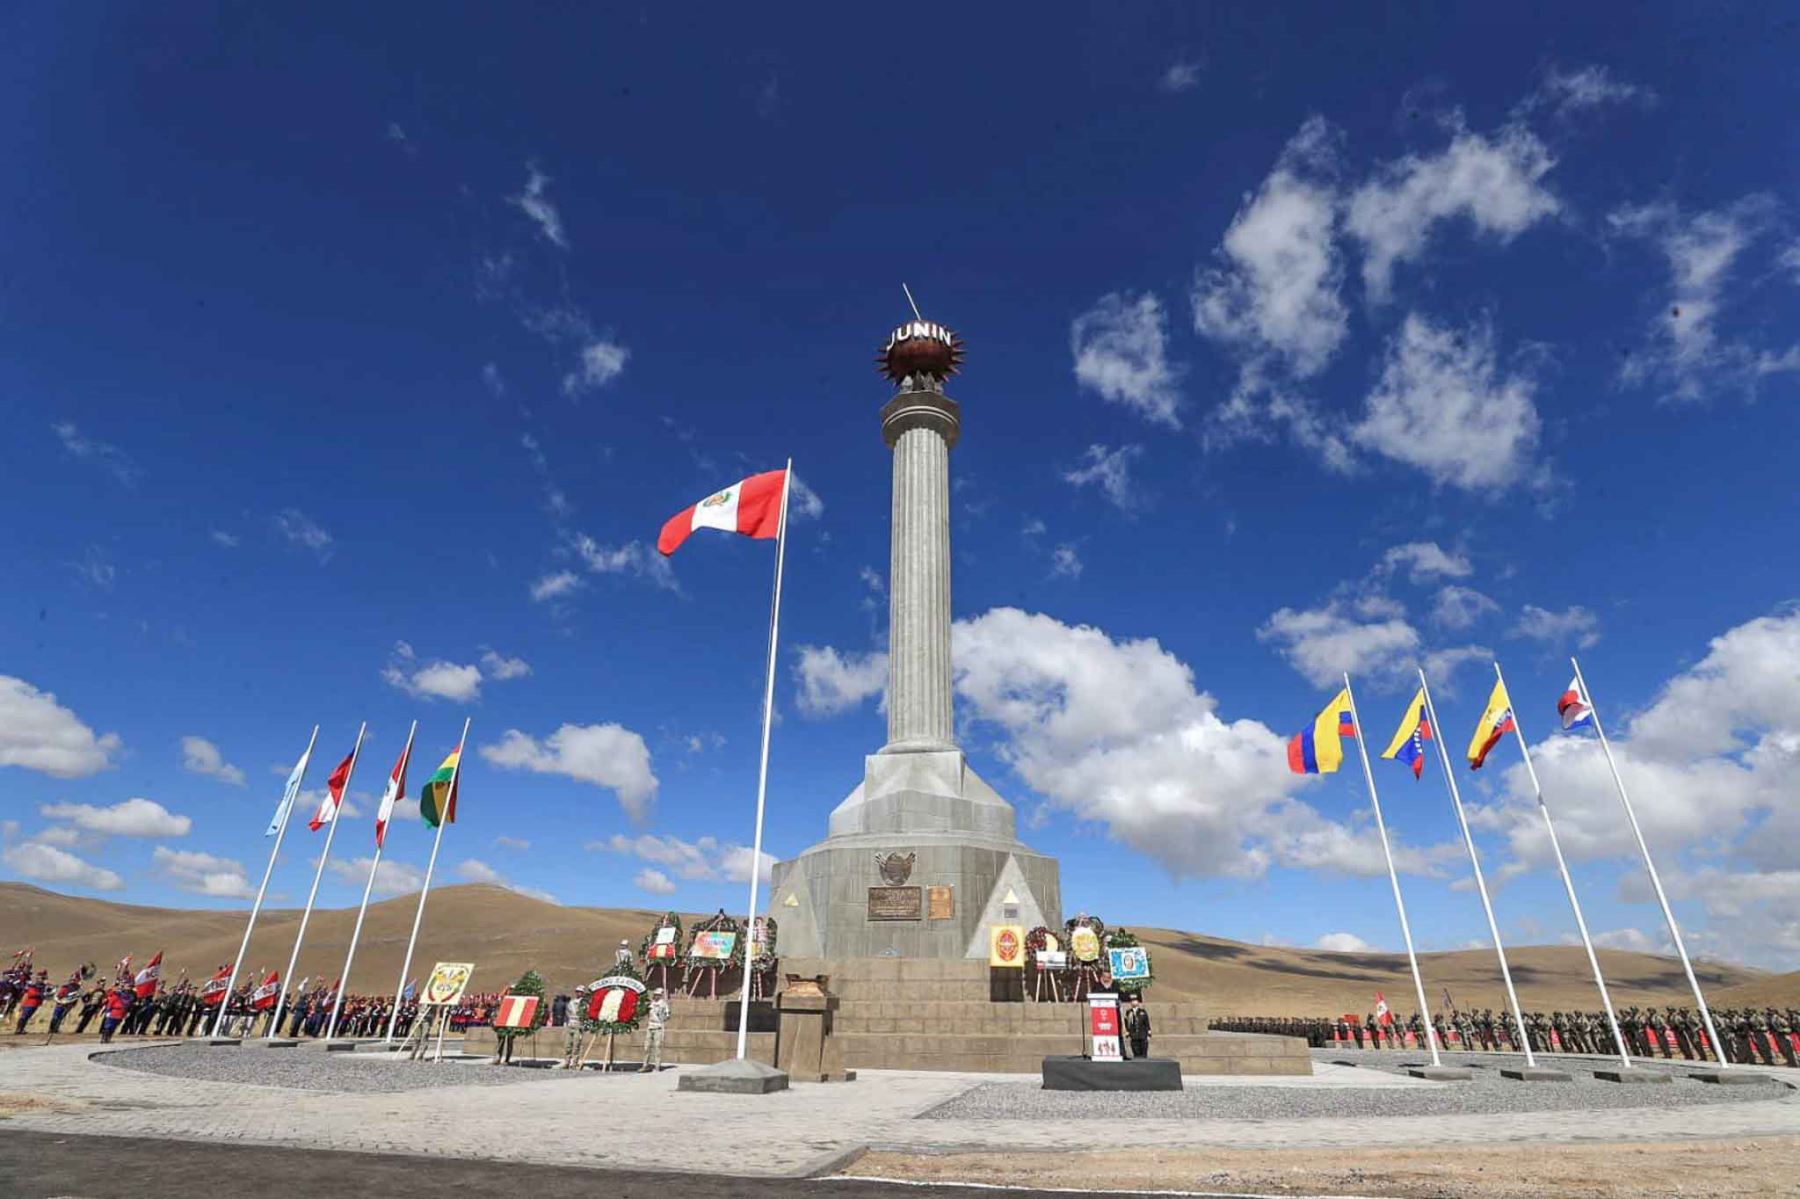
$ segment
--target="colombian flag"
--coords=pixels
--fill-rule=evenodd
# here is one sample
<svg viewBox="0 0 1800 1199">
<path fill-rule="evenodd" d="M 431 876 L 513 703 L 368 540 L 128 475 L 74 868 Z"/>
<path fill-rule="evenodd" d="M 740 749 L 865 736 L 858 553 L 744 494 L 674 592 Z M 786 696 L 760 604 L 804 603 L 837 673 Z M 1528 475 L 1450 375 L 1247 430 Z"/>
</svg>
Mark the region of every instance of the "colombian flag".
<svg viewBox="0 0 1800 1199">
<path fill-rule="evenodd" d="M 1340 768 L 1343 758 L 1341 738 L 1356 736 L 1349 692 L 1346 687 L 1319 713 L 1312 726 L 1291 737 L 1288 747 L 1288 764 L 1292 772 L 1303 774 L 1334 773 Z"/>
<path fill-rule="evenodd" d="M 1470 743 L 1467 755 L 1471 769 L 1481 768 L 1490 752 L 1507 733 L 1516 729 L 1511 702 L 1503 682 L 1497 681 L 1491 694 L 1487 706 Z"/>
<path fill-rule="evenodd" d="M 1399 761 L 1410 766 L 1415 779 L 1421 778 L 1425 756 L 1424 742 L 1432 738 L 1430 722 L 1425 710 L 1425 696 L 1422 688 L 1415 696 L 1387 750 L 1381 754 L 1383 759 Z"/>
<path fill-rule="evenodd" d="M 460 753 L 463 746 L 459 745 L 443 761 L 424 786 L 420 795 L 420 814 L 426 824 L 435 829 L 442 822 L 455 822 Z"/>
</svg>

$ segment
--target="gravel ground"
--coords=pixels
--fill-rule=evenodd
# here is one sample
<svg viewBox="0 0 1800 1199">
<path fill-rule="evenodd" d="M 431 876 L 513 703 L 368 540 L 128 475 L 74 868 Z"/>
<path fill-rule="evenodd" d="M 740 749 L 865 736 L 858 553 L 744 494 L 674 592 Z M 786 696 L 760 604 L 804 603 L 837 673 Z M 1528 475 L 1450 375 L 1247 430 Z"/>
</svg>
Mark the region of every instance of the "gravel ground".
<svg viewBox="0 0 1800 1199">
<path fill-rule="evenodd" d="M 1500 1078 L 1500 1067 L 1523 1063 L 1523 1058 L 1500 1054 L 1445 1054 L 1445 1064 L 1473 1067 L 1474 1080 L 1408 1088 L 1381 1087 L 1368 1089 L 1209 1085 L 1180 1092 L 1071 1092 L 1042 1090 L 1039 1081 L 985 1084 L 922 1114 L 921 1119 L 948 1120 L 1186 1119 L 1197 1118 L 1255 1120 L 1353 1116 L 1392 1117 L 1660 1107 L 1781 1100 L 1800 1103 L 1793 1089 L 1777 1081 L 1766 1085 L 1721 1087 L 1687 1078 L 1683 1069 L 1669 1068 L 1675 1081 L 1661 1085 L 1624 1085 L 1595 1080 L 1592 1070 L 1607 1064 L 1593 1059 L 1537 1058 L 1576 1075 L 1571 1083 L 1523 1083 Z M 1315 1056 L 1322 1061 L 1338 1061 L 1400 1073 L 1407 1064 L 1429 1064 L 1428 1056 L 1400 1053 L 1322 1051 Z"/>
<path fill-rule="evenodd" d="M 567 1077 L 566 1072 L 543 1069 L 489 1066 L 483 1062 L 414 1062 L 387 1059 L 385 1055 L 328 1053 L 314 1046 L 279 1049 L 167 1045 L 97 1054 L 93 1060 L 108 1066 L 176 1077 L 314 1091 L 381 1093 L 397 1093 L 445 1086 L 500 1085 Z"/>
</svg>

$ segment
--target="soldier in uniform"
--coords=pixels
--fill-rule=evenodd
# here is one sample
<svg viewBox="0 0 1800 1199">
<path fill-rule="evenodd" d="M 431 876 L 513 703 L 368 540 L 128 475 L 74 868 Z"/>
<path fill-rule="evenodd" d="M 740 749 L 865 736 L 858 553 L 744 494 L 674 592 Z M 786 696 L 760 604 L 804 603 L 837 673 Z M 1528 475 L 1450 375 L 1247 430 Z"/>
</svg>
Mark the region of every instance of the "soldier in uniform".
<svg viewBox="0 0 1800 1199">
<path fill-rule="evenodd" d="M 663 988 L 657 988 L 652 991 L 646 1024 L 645 1059 L 639 1072 L 655 1072 L 662 1068 L 662 1053 L 667 1023 L 672 1013 Z"/>
<path fill-rule="evenodd" d="M 559 1068 L 575 1069 L 583 1038 L 581 1024 L 585 1018 L 589 987 L 584 983 L 576 986 L 573 1002 L 570 1006 L 564 1054 Z"/>
<path fill-rule="evenodd" d="M 1123 1020 L 1123 1029 L 1129 1042 L 1132 1059 L 1148 1058 L 1151 1033 L 1151 1021 L 1147 1010 L 1143 1005 L 1141 995 L 1135 992 L 1129 996 Z"/>
</svg>

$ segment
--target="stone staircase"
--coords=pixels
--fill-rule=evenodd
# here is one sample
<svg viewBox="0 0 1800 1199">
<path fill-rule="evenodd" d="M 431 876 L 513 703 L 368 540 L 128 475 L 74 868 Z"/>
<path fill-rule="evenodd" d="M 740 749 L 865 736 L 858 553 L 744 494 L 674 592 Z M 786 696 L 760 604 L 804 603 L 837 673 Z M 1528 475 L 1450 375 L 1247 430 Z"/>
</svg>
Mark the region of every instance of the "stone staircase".
<svg viewBox="0 0 1800 1199">
<path fill-rule="evenodd" d="M 834 960 L 798 959 L 782 962 L 781 973 L 830 975 L 829 989 L 841 999 L 833 1033 L 842 1044 L 848 1068 L 1038 1073 L 1045 1055 L 1079 1055 L 1085 1051 L 1085 1004 L 993 1001 L 990 967 L 980 960 L 875 958 Z M 1208 1032 L 1202 1005 L 1190 1002 L 1158 1003 L 1153 985 L 1145 998 L 1153 1026 L 1152 1055 L 1179 1060 L 1185 1074 L 1309 1075 L 1312 1063 L 1303 1039 L 1265 1035 Z M 736 1054 L 736 1028 L 724 1001 L 675 996 L 664 1046 L 664 1062 L 705 1064 Z M 776 1033 L 751 1032 L 747 1051 L 759 1060 L 774 1062 Z M 469 1053 L 492 1052 L 491 1032 L 471 1029 L 464 1046 Z M 617 1045 L 618 1060 L 639 1060 L 643 1043 L 641 1032 Z M 561 1030 L 548 1030 L 539 1037 L 539 1053 L 561 1053 Z"/>
</svg>

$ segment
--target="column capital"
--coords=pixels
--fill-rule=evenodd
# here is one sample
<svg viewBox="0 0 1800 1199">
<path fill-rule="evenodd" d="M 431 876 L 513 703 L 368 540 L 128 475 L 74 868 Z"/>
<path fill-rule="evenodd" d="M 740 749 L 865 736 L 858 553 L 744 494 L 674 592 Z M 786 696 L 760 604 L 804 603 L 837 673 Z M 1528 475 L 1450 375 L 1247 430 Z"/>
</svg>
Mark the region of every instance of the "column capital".
<svg viewBox="0 0 1800 1199">
<path fill-rule="evenodd" d="M 881 410 L 883 439 L 891 450 L 903 433 L 915 428 L 929 428 L 937 431 L 951 449 L 956 445 L 960 430 L 960 405 L 941 392 L 921 389 L 903 391 L 895 395 Z"/>
</svg>

